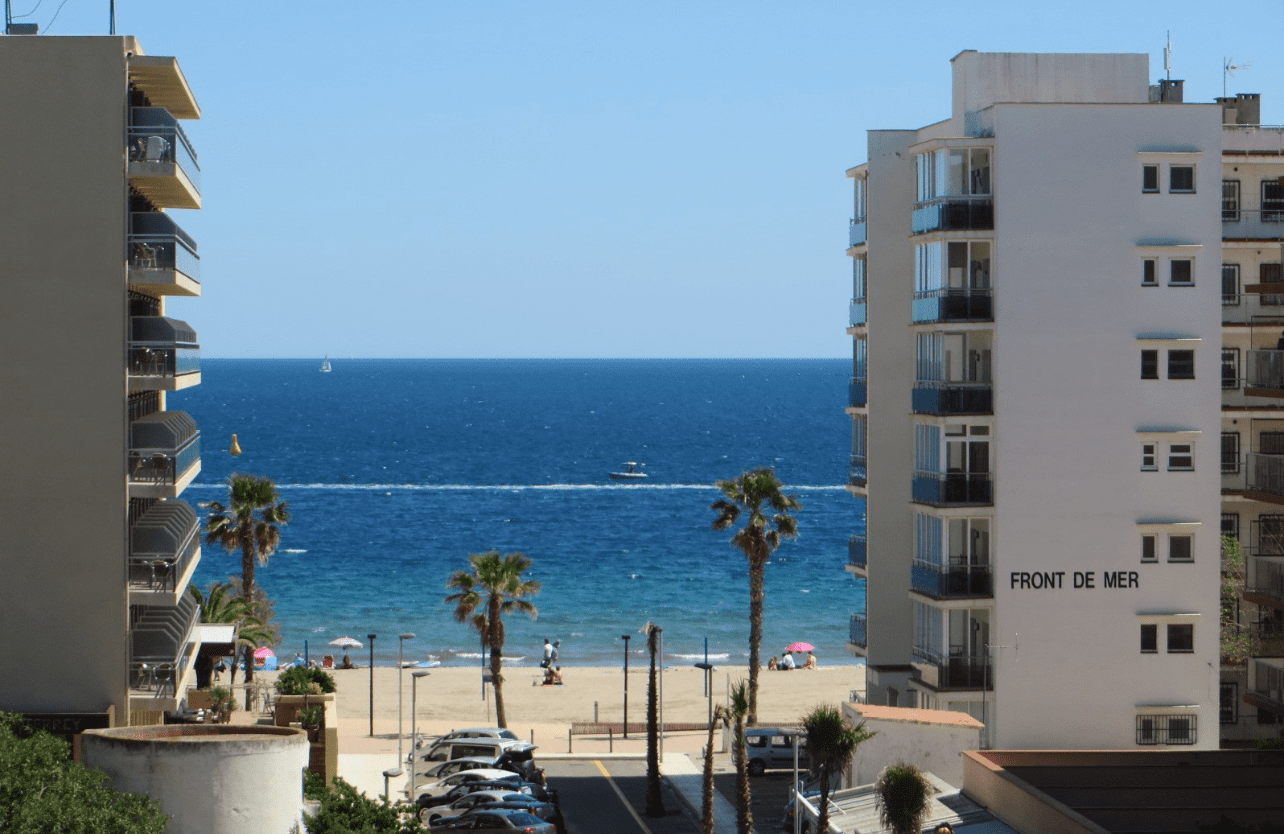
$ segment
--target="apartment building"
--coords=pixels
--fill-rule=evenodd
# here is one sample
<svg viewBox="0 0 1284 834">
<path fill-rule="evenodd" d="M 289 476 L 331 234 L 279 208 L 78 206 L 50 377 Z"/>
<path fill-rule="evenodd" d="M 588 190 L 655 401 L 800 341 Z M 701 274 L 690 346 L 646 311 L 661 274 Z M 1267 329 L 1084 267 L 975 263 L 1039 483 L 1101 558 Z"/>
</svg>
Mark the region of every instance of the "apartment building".
<svg viewBox="0 0 1284 834">
<path fill-rule="evenodd" d="M 1237 615 L 1240 636 L 1249 655 L 1246 661 L 1224 664 L 1221 685 L 1222 736 L 1228 742 L 1280 735 L 1284 723 L 1284 532 L 1284 292 L 1271 293 L 1272 284 L 1284 284 L 1281 272 L 1281 243 L 1284 239 L 1284 127 L 1260 125 L 1260 100 L 1255 94 L 1217 100 L 1223 109 L 1222 186 L 1222 459 L 1222 534 L 1238 538 L 1246 558 L 1243 597 L 1224 601 Z"/>
<path fill-rule="evenodd" d="M 869 131 L 866 162 L 849 170 L 856 199 L 849 251 L 853 264 L 850 491 L 867 500 L 867 537 L 851 542 L 848 569 L 867 579 L 867 609 L 852 616 L 849 649 L 866 658 L 869 702 L 966 711 L 986 725 L 986 745 L 1010 748 L 1120 748 L 1155 745 L 1218 746 L 1219 539 L 1217 445 L 1220 326 L 1218 319 L 1222 108 L 1182 103 L 1180 81 L 1150 87 L 1147 55 L 963 53 L 952 59 L 952 109 L 947 119 L 918 129 Z"/>
<path fill-rule="evenodd" d="M 200 434 L 190 415 L 167 408 L 166 394 L 201 382 L 197 334 L 184 322 L 165 316 L 168 297 L 201 294 L 197 243 L 182 229 L 182 211 L 201 207 L 200 167 L 181 123 L 200 117 L 200 110 L 175 58 L 147 55 L 132 37 L 0 36 L 0 214 L 0 273 L 6 301 L 0 311 L 0 391 L 0 455 L 6 475 L 0 507 L 5 580 L 0 585 L 0 631 L 7 636 L 0 710 L 21 712 L 52 729 L 70 731 L 96 726 L 159 723 L 191 683 L 202 634 L 197 607 L 186 588 L 201 555 L 197 513 L 180 496 L 200 470 Z"/>
</svg>

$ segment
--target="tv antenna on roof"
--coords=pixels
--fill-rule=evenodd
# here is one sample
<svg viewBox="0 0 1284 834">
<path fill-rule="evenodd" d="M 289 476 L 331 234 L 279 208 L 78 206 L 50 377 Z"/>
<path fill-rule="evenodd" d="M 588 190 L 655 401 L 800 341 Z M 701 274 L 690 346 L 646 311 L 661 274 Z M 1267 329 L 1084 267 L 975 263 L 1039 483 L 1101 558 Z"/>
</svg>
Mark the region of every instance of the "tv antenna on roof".
<svg viewBox="0 0 1284 834">
<path fill-rule="evenodd" d="M 1167 80 L 1171 80 L 1171 72 L 1172 68 L 1171 64 L 1172 48 L 1170 31 L 1166 31 L 1167 43 L 1163 51 L 1164 59 L 1164 66 Z"/>
<path fill-rule="evenodd" d="M 1245 62 L 1238 64 L 1234 64 L 1231 57 L 1224 58 L 1223 73 L 1223 97 L 1228 97 L 1227 88 L 1227 78 L 1233 75 L 1235 71 L 1250 68 L 1252 64 Z"/>
</svg>

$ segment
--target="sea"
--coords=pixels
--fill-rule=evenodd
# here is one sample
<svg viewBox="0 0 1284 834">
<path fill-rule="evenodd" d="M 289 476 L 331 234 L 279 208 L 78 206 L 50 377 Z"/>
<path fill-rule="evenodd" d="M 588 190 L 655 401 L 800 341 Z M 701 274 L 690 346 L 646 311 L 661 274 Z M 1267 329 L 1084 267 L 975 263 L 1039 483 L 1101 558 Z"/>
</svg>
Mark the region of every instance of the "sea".
<svg viewBox="0 0 1284 834">
<path fill-rule="evenodd" d="M 515 611 L 504 618 L 506 665 L 538 665 L 544 638 L 560 640 L 563 666 L 621 664 L 628 634 L 632 663 L 645 652 L 644 623 L 662 627 L 665 664 L 747 662 L 749 599 L 747 563 L 726 532 L 713 531 L 715 481 L 769 466 L 800 503 L 797 539 L 783 542 L 766 570 L 763 661 L 797 640 L 812 643 L 820 664 L 858 664 L 846 649 L 850 613 L 864 610 L 864 582 L 844 571 L 849 537 L 864 530 L 864 503 L 844 489 L 850 452 L 851 419 L 844 414 L 851 362 L 840 359 L 764 360 L 371 360 L 331 358 L 332 372 L 321 374 L 318 360 L 202 360 L 202 385 L 169 395 L 169 408 L 190 412 L 202 431 L 202 472 L 182 496 L 195 505 L 225 497 L 227 476 L 237 472 L 273 478 L 292 514 L 276 553 L 255 574 L 272 599 L 282 633 L 279 656 L 340 654 L 328 643 L 345 636 L 362 642 L 353 659 L 368 663 L 372 633 L 376 665 L 413 661 L 476 665 L 481 657 L 477 631 L 454 620 L 445 583 L 475 552 L 522 552 L 532 561 L 527 576 L 540 582 L 536 619 Z M 201 588 L 239 573 L 239 554 L 205 546 L 193 581 Z M 628 460 L 644 464 L 645 482 L 624 484 L 607 478 Z M 227 452 L 234 432 L 244 453 Z"/>
</svg>

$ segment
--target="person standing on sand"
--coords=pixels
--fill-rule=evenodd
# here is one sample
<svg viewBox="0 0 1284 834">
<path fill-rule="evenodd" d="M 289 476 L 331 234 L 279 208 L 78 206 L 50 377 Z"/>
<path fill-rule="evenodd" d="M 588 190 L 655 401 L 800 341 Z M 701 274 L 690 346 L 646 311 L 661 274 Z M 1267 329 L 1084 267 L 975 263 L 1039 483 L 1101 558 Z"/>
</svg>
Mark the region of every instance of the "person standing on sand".
<svg viewBox="0 0 1284 834">
<path fill-rule="evenodd" d="M 554 650 L 549 640 L 545 637 L 543 648 L 543 658 L 540 666 L 547 669 L 551 667 L 551 663 L 554 655 Z"/>
<path fill-rule="evenodd" d="M 558 662 L 560 658 L 560 639 L 553 641 L 549 662 L 550 666 Z"/>
</svg>

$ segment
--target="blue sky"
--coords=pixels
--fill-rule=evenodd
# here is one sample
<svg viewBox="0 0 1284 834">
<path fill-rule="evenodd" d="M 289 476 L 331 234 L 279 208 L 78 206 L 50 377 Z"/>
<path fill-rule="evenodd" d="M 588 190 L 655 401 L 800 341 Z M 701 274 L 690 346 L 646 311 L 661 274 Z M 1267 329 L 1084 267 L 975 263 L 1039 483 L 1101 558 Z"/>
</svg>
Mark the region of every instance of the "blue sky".
<svg viewBox="0 0 1284 834">
<path fill-rule="evenodd" d="M 205 208 L 175 215 L 200 244 L 204 296 L 169 308 L 198 330 L 209 357 L 834 357 L 851 355 L 846 323 L 851 268 L 844 252 L 851 197 L 844 169 L 863 161 L 866 129 L 919 127 L 949 115 L 950 58 L 962 51 L 1149 52 L 1152 81 L 1162 76 L 1165 31 L 1173 33 L 1174 77 L 1186 79 L 1186 101 L 1208 102 L 1221 93 L 1223 57 L 1252 64 L 1230 80 L 1230 92 L 1261 92 L 1263 123 L 1284 123 L 1284 61 L 1278 48 L 1279 2 L 1106 3 L 630 2 L 207 2 L 203 0 L 117 0 L 117 32 L 137 36 L 148 53 L 177 55 L 204 113 L 188 130 L 203 166 Z M 51 35 L 106 34 L 109 0 L 43 0 L 27 20 Z M 38 0 L 13 0 L 15 16 L 30 12 Z"/>
</svg>

